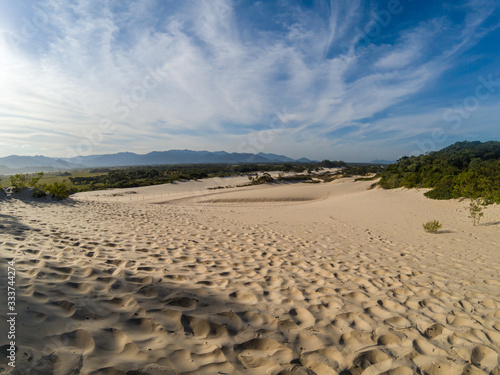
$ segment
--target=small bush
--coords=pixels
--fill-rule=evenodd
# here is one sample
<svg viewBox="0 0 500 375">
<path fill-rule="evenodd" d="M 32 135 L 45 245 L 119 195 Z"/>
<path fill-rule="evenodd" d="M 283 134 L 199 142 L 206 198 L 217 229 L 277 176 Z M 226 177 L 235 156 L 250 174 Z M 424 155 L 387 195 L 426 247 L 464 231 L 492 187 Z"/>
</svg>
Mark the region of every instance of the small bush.
<svg viewBox="0 0 500 375">
<path fill-rule="evenodd" d="M 424 224 L 423 225 L 424 230 L 429 233 L 437 233 L 437 232 L 442 226 L 442 225 L 439 221 L 435 220 L 431 221 L 430 221 Z"/>
<path fill-rule="evenodd" d="M 476 221 L 479 226 L 480 220 L 480 218 L 485 214 L 481 211 L 483 211 L 483 206 L 487 203 L 480 199 L 474 199 L 470 201 L 469 210 L 469 218 L 473 218 L 473 225 L 476 226 Z"/>
<path fill-rule="evenodd" d="M 70 195 L 70 191 L 68 187 L 65 183 L 59 182 L 54 182 L 53 184 L 47 185 L 44 186 L 44 190 L 51 195 L 52 198 L 56 198 L 61 200 L 66 198 Z"/>
<path fill-rule="evenodd" d="M 46 197 L 47 193 L 44 191 L 40 189 L 37 188 L 33 190 L 32 196 L 35 198 L 41 198 Z"/>
<path fill-rule="evenodd" d="M 23 191 L 28 185 L 28 176 L 23 174 L 18 174 L 10 176 L 10 183 L 13 187 L 13 191 L 16 193 Z"/>
<path fill-rule="evenodd" d="M 257 185 L 262 184 L 272 183 L 274 180 L 270 174 L 266 172 L 261 176 L 258 176 L 258 174 L 254 177 L 249 176 L 249 179 L 253 185 Z"/>
</svg>

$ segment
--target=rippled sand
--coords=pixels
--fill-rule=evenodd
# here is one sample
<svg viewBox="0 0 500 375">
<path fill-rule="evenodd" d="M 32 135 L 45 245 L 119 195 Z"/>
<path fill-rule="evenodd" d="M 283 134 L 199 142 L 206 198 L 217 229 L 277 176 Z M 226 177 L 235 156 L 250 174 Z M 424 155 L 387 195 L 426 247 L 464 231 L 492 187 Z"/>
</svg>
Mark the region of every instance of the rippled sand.
<svg viewBox="0 0 500 375">
<path fill-rule="evenodd" d="M 416 374 L 500 374 L 500 206 L 487 207 L 482 225 L 474 227 L 467 214 L 468 201 L 429 201 L 418 191 L 368 189 L 371 182 L 355 182 L 345 179 L 326 184 L 297 184 L 214 190 L 205 190 L 222 182 L 201 182 L 79 194 L 66 203 L 36 202 L 12 198 L 0 200 L 1 285 L 5 285 L 6 261 L 15 258 L 17 271 L 17 366 L 14 372 L 3 356 L 7 345 L 5 318 L 0 322 L 2 353 L 0 368 L 11 374 L 220 374 Z M 444 223 L 440 234 L 427 234 L 421 224 L 434 218 Z M 224 184 L 239 184 L 243 181 L 225 179 Z"/>
</svg>

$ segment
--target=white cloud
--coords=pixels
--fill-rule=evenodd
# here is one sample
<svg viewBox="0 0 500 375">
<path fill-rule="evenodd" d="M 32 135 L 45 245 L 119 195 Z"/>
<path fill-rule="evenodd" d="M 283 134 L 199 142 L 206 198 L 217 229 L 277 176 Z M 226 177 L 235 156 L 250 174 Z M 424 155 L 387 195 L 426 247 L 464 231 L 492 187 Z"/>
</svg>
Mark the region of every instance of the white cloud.
<svg viewBox="0 0 500 375">
<path fill-rule="evenodd" d="M 316 149 L 313 144 L 320 141 L 325 146 L 334 142 L 322 139 L 330 131 L 368 119 L 416 94 L 434 80 L 450 64 L 446 60 L 467 48 L 479 37 L 478 28 L 492 10 L 481 10 L 469 16 L 462 34 L 451 36 L 439 19 L 404 30 L 393 45 L 375 45 L 330 56 L 331 50 L 342 43 L 353 44 L 351 29 L 364 17 L 361 2 L 330 2 L 329 6 L 311 10 L 291 6 L 286 32 L 269 30 L 264 33 L 242 33 L 238 17 L 243 17 L 229 0 L 156 3 L 152 1 L 125 3 L 114 1 L 107 3 L 81 0 L 70 3 L 53 0 L 39 6 L 51 9 L 47 25 L 39 29 L 36 37 L 45 41 L 36 48 L 28 43 L 16 51 L 0 37 L 0 134 L 4 143 L 16 145 L 29 143 L 34 151 L 45 147 L 58 156 L 65 156 L 66 145 L 75 146 L 105 118 L 116 124 L 116 130 L 106 133 L 93 150 L 97 152 L 132 151 L 183 147 L 236 150 L 247 134 L 266 127 L 280 109 L 287 106 L 289 131 L 265 147 L 267 151 L 293 148 L 297 150 Z M 442 51 L 429 53 L 429 47 L 443 44 L 443 37 L 449 45 Z M 155 79 L 150 71 L 162 70 L 163 75 Z M 2 147 L 2 153 L 9 153 L 12 148 Z M 375 125 L 372 129 L 382 131 L 384 127 Z M 385 130 L 393 126 L 388 118 Z M 5 30 L 13 32 L 7 24 Z"/>
</svg>

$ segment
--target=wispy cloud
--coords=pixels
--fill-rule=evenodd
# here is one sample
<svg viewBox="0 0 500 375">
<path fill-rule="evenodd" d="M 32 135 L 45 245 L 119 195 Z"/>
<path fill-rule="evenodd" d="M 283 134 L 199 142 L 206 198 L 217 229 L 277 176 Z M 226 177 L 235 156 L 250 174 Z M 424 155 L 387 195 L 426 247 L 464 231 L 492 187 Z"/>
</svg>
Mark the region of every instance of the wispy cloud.
<svg viewBox="0 0 500 375">
<path fill-rule="evenodd" d="M 20 144 L 30 144 L 33 154 L 46 147 L 54 156 L 64 156 L 67 146 L 74 147 L 105 118 L 116 126 L 94 148 L 94 152 L 139 151 L 174 148 L 221 149 L 235 151 L 247 135 L 266 127 L 276 112 L 285 106 L 290 114 L 286 132 L 276 138 L 266 151 L 293 150 L 315 158 L 327 157 L 328 148 L 343 142 L 329 135 L 336 130 L 355 125 L 357 139 L 376 139 L 390 130 L 393 142 L 416 132 L 404 123 L 408 115 L 377 119 L 387 112 L 430 89 L 444 72 L 452 68 L 459 57 L 499 26 L 490 20 L 498 9 L 493 3 L 472 1 L 462 8 L 452 7 L 466 17 L 462 20 L 450 19 L 444 11 L 391 30 L 393 38 L 357 46 L 361 37 L 352 31 L 375 21 L 372 9 L 365 8 L 361 1 L 317 1 L 312 8 L 294 2 L 272 4 L 264 2 L 249 5 L 236 1 L 172 1 L 96 2 L 85 0 L 66 2 L 51 0 L 20 9 L 19 22 L 0 25 L 4 37 L 0 39 L 0 134 L 2 138 L 1 154 L 16 153 Z M 32 39 L 14 48 L 5 35 L 18 35 L 22 29 L 22 16 L 30 20 L 36 12 L 45 9 L 48 19 Z M 266 28 L 259 24 L 258 15 L 266 16 Z M 314 143 L 323 145 L 325 151 L 319 151 Z M 152 72 L 162 72 L 152 80 Z M 432 107 L 425 110 L 440 111 Z"/>
</svg>

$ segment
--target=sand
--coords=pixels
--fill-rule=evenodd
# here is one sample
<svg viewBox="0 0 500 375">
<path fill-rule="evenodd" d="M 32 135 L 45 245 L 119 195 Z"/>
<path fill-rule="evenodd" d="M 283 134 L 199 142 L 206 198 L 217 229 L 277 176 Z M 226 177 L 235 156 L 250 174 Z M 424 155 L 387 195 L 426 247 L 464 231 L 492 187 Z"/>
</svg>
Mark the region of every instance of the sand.
<svg viewBox="0 0 500 375">
<path fill-rule="evenodd" d="M 212 190 L 208 187 L 237 185 L 249 181 L 241 178 L 181 183 L 151 187 L 77 194 L 64 203 L 7 197 L 0 201 L 1 309 L 5 317 L 7 260 L 16 260 L 17 284 L 16 369 L 9 367 L 5 355 L 8 340 L 6 319 L 0 319 L 0 372 L 11 374 L 482 374 L 500 374 L 500 206 L 488 206 L 480 226 L 473 226 L 467 211 L 468 201 L 435 201 L 425 198 L 422 191 L 368 189 L 371 183 L 342 179 L 330 183 L 269 185 Z M 425 233 L 421 224 L 435 218 L 444 224 L 438 234 Z"/>
</svg>

